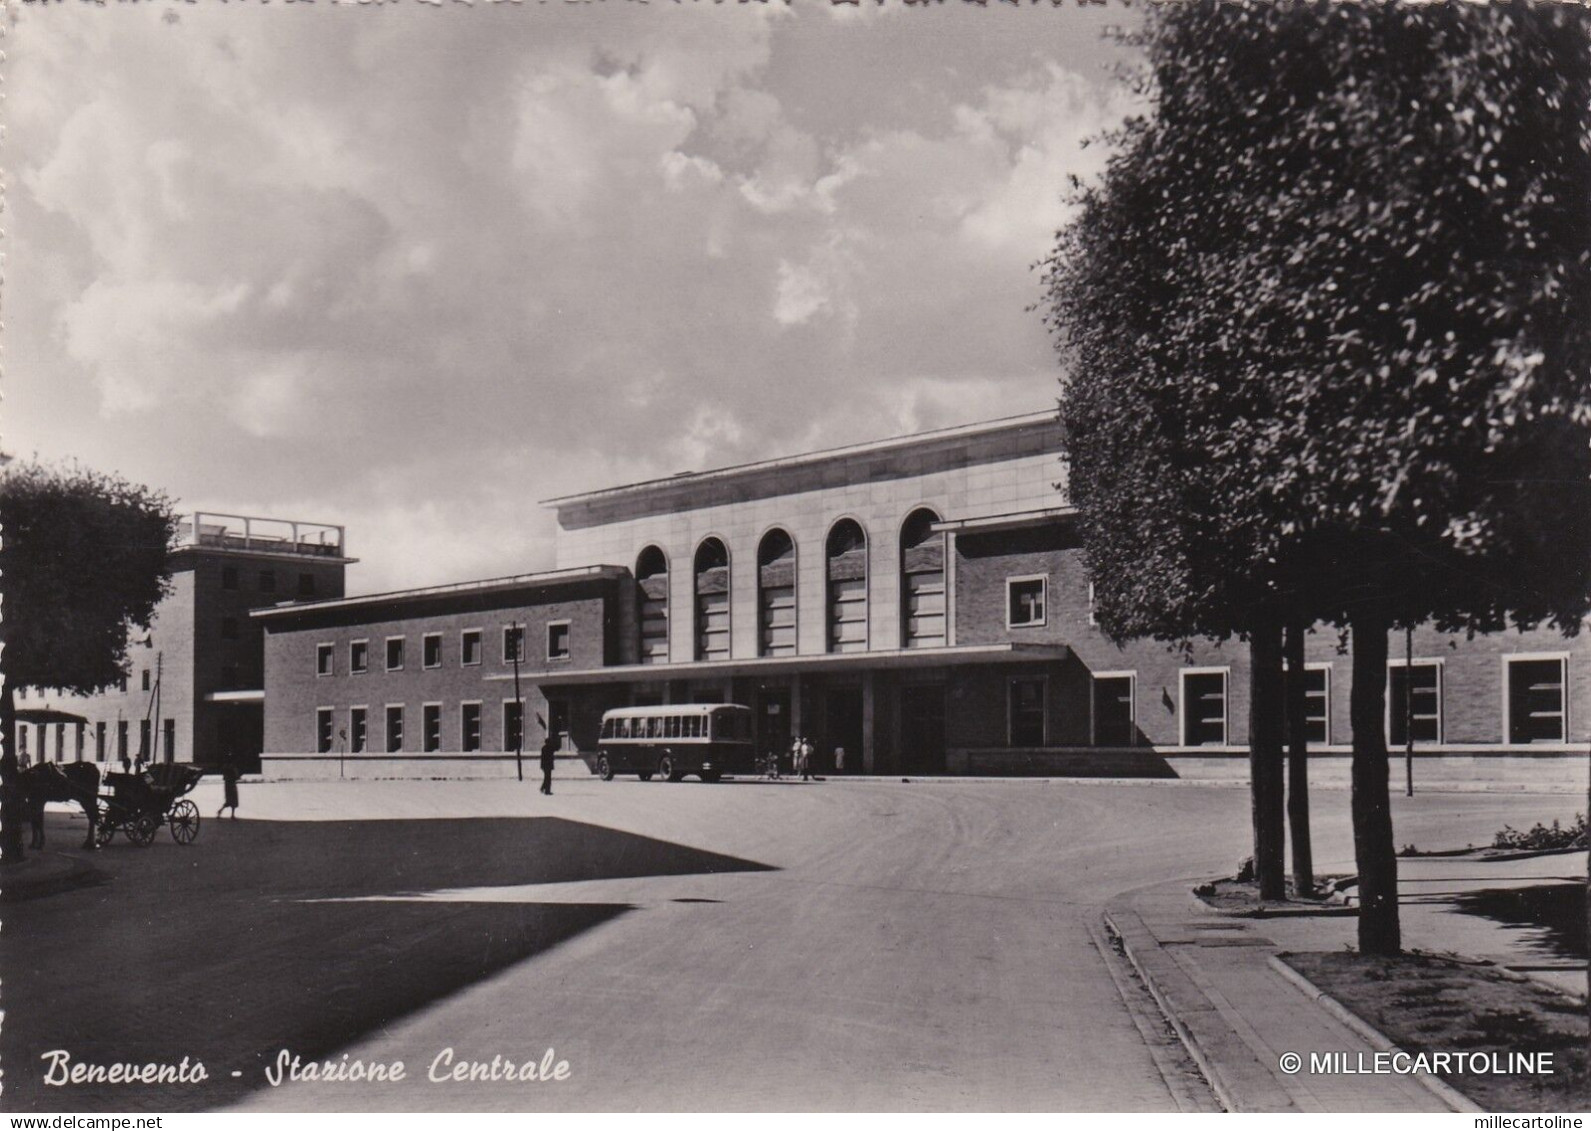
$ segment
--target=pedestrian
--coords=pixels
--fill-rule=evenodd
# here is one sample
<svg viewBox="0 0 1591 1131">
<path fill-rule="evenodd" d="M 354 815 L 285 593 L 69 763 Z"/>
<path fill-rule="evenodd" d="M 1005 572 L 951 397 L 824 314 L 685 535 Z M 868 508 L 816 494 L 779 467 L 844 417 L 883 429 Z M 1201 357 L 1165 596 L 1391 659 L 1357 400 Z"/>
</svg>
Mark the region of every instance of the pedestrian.
<svg viewBox="0 0 1591 1131">
<path fill-rule="evenodd" d="M 217 814 L 218 820 L 229 807 L 232 811 L 232 819 L 236 819 L 239 802 L 238 784 L 240 776 L 240 770 L 236 756 L 228 755 L 223 762 L 222 774 L 224 787 L 224 802 Z"/>
<path fill-rule="evenodd" d="M 845 752 L 843 746 L 837 746 L 834 751 L 834 766 L 835 774 L 839 775 L 844 773 Z"/>
<path fill-rule="evenodd" d="M 552 792 L 552 775 L 555 763 L 555 756 L 560 744 L 557 739 L 549 730 L 540 749 L 540 764 L 543 774 L 543 782 L 540 789 L 540 793 L 551 796 Z"/>
<path fill-rule="evenodd" d="M 803 781 L 810 780 L 811 760 L 813 746 L 804 734 L 797 741 L 797 768 Z"/>
</svg>

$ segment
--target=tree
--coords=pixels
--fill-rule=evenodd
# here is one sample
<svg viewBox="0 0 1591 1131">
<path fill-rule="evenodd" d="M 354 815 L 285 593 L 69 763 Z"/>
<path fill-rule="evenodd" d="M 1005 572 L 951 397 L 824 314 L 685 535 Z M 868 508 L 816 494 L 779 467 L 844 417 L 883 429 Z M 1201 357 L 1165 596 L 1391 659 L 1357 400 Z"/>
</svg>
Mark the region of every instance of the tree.
<svg viewBox="0 0 1591 1131">
<path fill-rule="evenodd" d="M 1387 631 L 1426 620 L 1451 631 L 1546 623 L 1577 632 L 1591 593 L 1591 347 L 1591 54 L 1586 10 L 1571 5 L 1280 5 L 1202 1 L 1152 10 L 1142 37 L 1150 112 L 1123 126 L 1101 185 L 1078 192 L 1079 211 L 1047 263 L 1052 327 L 1070 366 L 1062 406 L 1089 567 L 1106 584 L 1098 608 L 1113 628 L 1249 626 L 1241 614 L 1347 626 L 1353 643 L 1353 817 L 1361 896 L 1360 949 L 1372 953 L 1400 949 L 1384 723 Z M 1102 436 L 1129 421 L 1146 452 L 1124 459 L 1121 440 Z M 1126 611 L 1144 587 L 1165 584 L 1148 618 Z M 1142 567 L 1146 582 L 1112 582 Z"/>
<path fill-rule="evenodd" d="M 0 771 L 8 804 L 3 831 L 5 860 L 20 859 L 20 821 L 14 819 L 16 760 L 15 688 L 19 685 L 47 687 L 88 695 L 122 679 L 127 634 L 131 626 L 147 627 L 158 602 L 169 592 L 168 550 L 177 532 L 172 502 L 163 494 L 77 465 L 59 468 L 32 462 L 8 466 L 0 476 L 0 593 L 4 593 L 0 632 L 5 678 L 0 694 Z"/>
</svg>

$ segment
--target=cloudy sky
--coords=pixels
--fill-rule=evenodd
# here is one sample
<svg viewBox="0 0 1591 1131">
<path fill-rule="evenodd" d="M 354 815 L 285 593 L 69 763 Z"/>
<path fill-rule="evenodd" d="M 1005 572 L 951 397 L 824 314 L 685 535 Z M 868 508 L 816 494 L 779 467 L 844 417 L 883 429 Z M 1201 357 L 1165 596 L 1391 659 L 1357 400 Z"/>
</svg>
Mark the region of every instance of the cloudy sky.
<svg viewBox="0 0 1591 1131">
<path fill-rule="evenodd" d="M 186 506 L 347 524 L 355 593 L 525 571 L 550 565 L 551 515 L 536 502 L 560 494 L 1051 406 L 1057 370 L 1034 300 L 1068 176 L 1097 171 L 1103 150 L 1084 143 L 1131 108 L 1111 69 L 1126 58 L 1100 32 L 1133 17 L 1124 7 L 835 6 L 824 0 L 768 4 L 578 3 L 362 6 L 300 3 L 66 4 L 15 8 L 7 40 L 4 450 L 71 458 L 167 489 Z"/>
</svg>

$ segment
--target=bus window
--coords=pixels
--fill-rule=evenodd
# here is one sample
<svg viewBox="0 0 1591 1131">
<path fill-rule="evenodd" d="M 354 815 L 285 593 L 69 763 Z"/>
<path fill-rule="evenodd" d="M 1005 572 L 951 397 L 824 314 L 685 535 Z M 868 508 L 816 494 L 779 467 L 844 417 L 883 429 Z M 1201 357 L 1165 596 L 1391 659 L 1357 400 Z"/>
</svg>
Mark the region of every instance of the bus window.
<svg viewBox="0 0 1591 1131">
<path fill-rule="evenodd" d="M 600 739 L 609 739 L 613 737 L 613 720 L 609 719 L 605 719 L 602 723 L 600 735 Z"/>
<path fill-rule="evenodd" d="M 676 715 L 670 715 L 665 720 L 665 737 L 671 739 L 676 739 L 680 737 L 680 718 Z"/>
<path fill-rule="evenodd" d="M 626 739 L 630 737 L 630 720 L 626 718 L 615 719 L 615 737 L 622 739 Z"/>
<path fill-rule="evenodd" d="M 694 738 L 698 738 L 702 737 L 702 716 L 698 715 L 694 715 L 689 717 L 687 721 L 689 725 L 688 737 Z"/>
</svg>

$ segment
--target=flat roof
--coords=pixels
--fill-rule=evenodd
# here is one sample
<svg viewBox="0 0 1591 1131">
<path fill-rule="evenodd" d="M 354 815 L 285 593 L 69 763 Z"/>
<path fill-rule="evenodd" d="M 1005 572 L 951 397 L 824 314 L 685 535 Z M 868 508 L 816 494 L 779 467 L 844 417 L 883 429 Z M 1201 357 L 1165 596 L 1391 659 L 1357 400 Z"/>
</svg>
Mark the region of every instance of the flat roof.
<svg viewBox="0 0 1591 1131">
<path fill-rule="evenodd" d="M 971 663 L 1011 663 L 1062 660 L 1070 656 L 1070 649 L 1063 645 L 1000 643 L 990 644 L 814 654 L 660 664 L 635 664 L 571 671 L 520 673 L 521 680 L 541 686 L 627 682 L 650 682 L 693 677 L 720 678 L 741 675 L 768 675 L 815 671 L 843 671 L 869 668 L 890 669 L 931 667 Z M 511 673 L 484 675 L 486 681 L 506 681 L 514 679 Z"/>
<path fill-rule="evenodd" d="M 328 610 L 379 604 L 389 604 L 466 594 L 482 594 L 548 587 L 621 577 L 627 572 L 621 566 L 597 565 L 536 573 L 515 575 L 474 581 L 348 597 L 298 602 L 283 602 L 274 606 L 252 609 L 249 616 L 260 618 L 276 618 Z"/>
<path fill-rule="evenodd" d="M 901 448 L 1050 422 L 1057 419 L 1056 409 L 1042 411 L 803 453 L 698 472 L 681 472 L 674 475 L 544 500 L 538 505 L 554 508 L 606 499 L 626 494 L 712 481 L 741 475 L 797 468 L 845 457 L 892 451 Z"/>
</svg>

